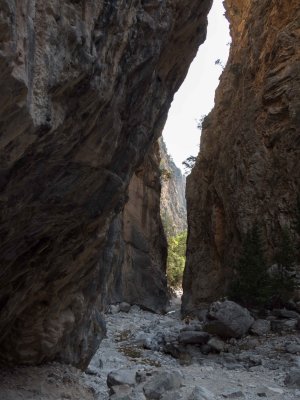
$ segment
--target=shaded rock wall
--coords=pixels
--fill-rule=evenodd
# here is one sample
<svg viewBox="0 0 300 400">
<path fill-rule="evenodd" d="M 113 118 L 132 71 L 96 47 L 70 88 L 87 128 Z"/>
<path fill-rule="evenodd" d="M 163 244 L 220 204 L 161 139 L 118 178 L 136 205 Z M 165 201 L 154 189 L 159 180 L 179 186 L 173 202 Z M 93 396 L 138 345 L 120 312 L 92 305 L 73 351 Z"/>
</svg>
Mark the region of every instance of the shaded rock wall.
<svg viewBox="0 0 300 400">
<path fill-rule="evenodd" d="M 166 146 L 162 138 L 159 141 L 161 159 L 160 166 L 162 173 L 161 180 L 162 184 L 161 197 L 161 215 L 165 230 L 168 235 L 175 235 L 187 229 L 187 217 L 185 193 L 185 187 L 186 181 L 180 169 L 176 165 L 168 153 Z"/>
<path fill-rule="evenodd" d="M 156 312 L 164 312 L 168 301 L 166 275 L 167 244 L 160 217 L 160 190 L 161 190 L 159 165 L 160 161 L 159 146 L 156 142 L 142 164 L 135 172 L 130 182 L 128 190 L 128 200 L 122 213 L 116 217 L 111 227 L 112 240 L 106 247 L 104 253 L 110 256 L 109 267 L 107 273 L 106 282 L 107 300 L 111 303 L 125 301 Z"/>
<path fill-rule="evenodd" d="M 7 363 L 36 363 L 56 359 L 85 367 L 104 334 L 105 328 L 98 308 L 105 303 L 110 253 L 103 254 L 105 243 L 113 245 L 113 219 L 121 212 L 126 201 L 126 190 L 132 175 L 162 130 L 172 97 L 184 78 L 189 65 L 206 33 L 207 15 L 212 0 L 140 1 L 89 1 L 29 0 L 25 2 L 0 0 L 0 144 L 1 148 L 0 167 L 1 202 L 0 229 L 1 248 L 0 255 L 0 361 Z"/>
<path fill-rule="evenodd" d="M 188 238 L 187 266 L 184 276 L 183 310 L 190 310 L 204 301 L 212 300 L 223 294 L 231 277 L 233 264 L 240 250 L 242 237 L 254 222 L 259 222 L 263 229 L 268 259 L 271 263 L 277 246 L 280 227 L 287 226 L 291 231 L 293 239 L 297 239 L 294 229 L 297 196 L 300 191 L 300 49 L 300 5 L 298 0 L 284 1 L 269 1 L 225 0 L 231 26 L 232 44 L 228 63 L 222 75 L 220 85 L 216 92 L 215 107 L 204 121 L 201 139 L 201 148 L 195 167 L 187 180 Z"/>
</svg>

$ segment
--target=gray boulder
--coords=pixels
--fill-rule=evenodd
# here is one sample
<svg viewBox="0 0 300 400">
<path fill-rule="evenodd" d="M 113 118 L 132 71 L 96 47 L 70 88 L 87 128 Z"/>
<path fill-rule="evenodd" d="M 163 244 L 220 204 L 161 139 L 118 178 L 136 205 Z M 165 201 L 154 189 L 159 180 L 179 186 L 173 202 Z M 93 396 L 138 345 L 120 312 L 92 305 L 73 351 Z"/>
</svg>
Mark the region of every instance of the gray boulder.
<svg viewBox="0 0 300 400">
<path fill-rule="evenodd" d="M 299 353 L 300 355 L 300 344 L 294 343 L 290 343 L 286 345 L 286 348 L 285 346 L 287 352 L 291 354 L 295 354 Z"/>
<path fill-rule="evenodd" d="M 242 336 L 247 333 L 249 329 L 254 322 L 254 320 L 247 309 L 244 308 L 232 301 L 226 300 L 222 302 L 219 301 L 212 304 L 209 310 L 208 315 L 209 320 L 204 326 L 204 330 L 210 333 L 218 336 L 224 338 L 238 338 Z"/>
<path fill-rule="evenodd" d="M 240 390 L 236 390 L 238 389 L 234 390 L 229 390 L 226 392 L 222 394 L 222 398 L 223 397 L 226 399 L 241 399 L 245 398 L 245 397 L 244 393 Z"/>
<path fill-rule="evenodd" d="M 184 331 L 179 334 L 178 338 L 178 342 L 182 344 L 206 344 L 211 336 L 206 332 L 194 331 Z"/>
<path fill-rule="evenodd" d="M 193 391 L 188 398 L 188 400 L 215 400 L 215 398 L 214 394 L 204 387 L 200 386 L 196 386 L 193 390 Z"/>
<path fill-rule="evenodd" d="M 107 309 L 108 314 L 116 314 L 120 311 L 120 307 L 119 304 L 111 304 L 110 306 L 109 304 L 108 311 Z"/>
<path fill-rule="evenodd" d="M 119 305 L 119 308 L 121 312 L 123 312 L 128 313 L 130 310 L 131 309 L 131 305 L 129 303 L 125 302 L 121 302 Z"/>
<path fill-rule="evenodd" d="M 224 342 L 221 340 L 215 337 L 209 340 L 207 344 L 211 347 L 212 350 L 219 353 L 225 351 L 226 346 Z"/>
<path fill-rule="evenodd" d="M 123 368 L 118 370 L 112 371 L 108 374 L 107 379 L 107 385 L 110 389 L 111 388 L 115 386 L 123 385 L 134 386 L 136 383 L 136 372 L 138 371 L 131 369 L 127 369 Z"/>
<path fill-rule="evenodd" d="M 253 323 L 253 324 L 250 329 L 250 332 L 255 335 L 260 336 L 261 336 L 265 335 L 269 333 L 271 329 L 271 322 L 267 320 L 259 319 Z"/>
<path fill-rule="evenodd" d="M 273 311 L 273 315 L 275 315 L 277 317 L 289 319 L 300 319 L 300 314 L 297 312 L 292 310 L 284 309 L 274 309 Z"/>
<path fill-rule="evenodd" d="M 277 333 L 286 332 L 291 332 L 297 329 L 298 321 L 295 319 L 279 319 L 271 321 L 271 330 Z"/>
<path fill-rule="evenodd" d="M 128 385 L 115 385 L 117 386 L 113 386 L 109 389 L 111 389 L 111 399 L 116 400 L 126 399 L 127 397 L 130 398 L 129 396 L 132 394 L 132 387 Z"/>
<path fill-rule="evenodd" d="M 284 383 L 287 387 L 294 388 L 300 388 L 300 369 L 298 368 L 294 369 L 292 369 L 286 376 L 284 382 Z"/>
<path fill-rule="evenodd" d="M 182 376 L 180 371 L 176 370 L 172 371 L 162 370 L 158 370 L 152 377 L 144 386 L 143 390 L 145 395 L 147 399 L 151 399 L 155 400 L 161 399 L 162 395 L 166 392 L 173 390 L 179 389 L 182 384 Z"/>
</svg>

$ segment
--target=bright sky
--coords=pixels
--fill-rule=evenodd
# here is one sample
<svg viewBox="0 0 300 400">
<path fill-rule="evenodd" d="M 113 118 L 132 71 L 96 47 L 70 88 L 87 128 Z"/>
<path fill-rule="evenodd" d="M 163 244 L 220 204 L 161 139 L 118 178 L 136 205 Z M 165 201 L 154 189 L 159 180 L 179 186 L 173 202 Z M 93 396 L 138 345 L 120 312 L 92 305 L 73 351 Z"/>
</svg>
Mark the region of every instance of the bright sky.
<svg viewBox="0 0 300 400">
<path fill-rule="evenodd" d="M 174 98 L 163 133 L 164 138 L 169 153 L 173 158 L 177 166 L 183 170 L 182 162 L 191 155 L 197 155 L 199 150 L 200 136 L 201 132 L 197 127 L 197 121 L 202 115 L 206 115 L 213 108 L 214 102 L 214 94 L 219 82 L 219 77 L 222 71 L 221 66 L 215 64 L 215 60 L 220 59 L 224 65 L 228 57 L 230 39 L 228 22 L 223 15 L 225 11 L 223 7 L 222 0 L 215 0 L 210 12 L 208 20 L 208 29 L 207 38 L 203 45 L 201 45 L 195 58 L 190 67 L 188 75 Z"/>
</svg>

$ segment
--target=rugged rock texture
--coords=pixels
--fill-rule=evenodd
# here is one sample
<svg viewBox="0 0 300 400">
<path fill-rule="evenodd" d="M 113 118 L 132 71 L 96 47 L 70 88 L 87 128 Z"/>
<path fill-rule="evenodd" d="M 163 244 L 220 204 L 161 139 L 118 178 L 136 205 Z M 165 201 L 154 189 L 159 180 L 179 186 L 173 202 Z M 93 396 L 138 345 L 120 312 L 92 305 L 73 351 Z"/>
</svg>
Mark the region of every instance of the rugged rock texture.
<svg viewBox="0 0 300 400">
<path fill-rule="evenodd" d="M 201 149 L 195 167 L 187 180 L 188 238 L 187 266 L 184 277 L 184 288 L 183 309 L 190 310 L 204 301 L 214 299 L 223 294 L 231 277 L 233 264 L 240 250 L 241 238 L 254 222 L 259 222 L 263 229 L 267 254 L 270 262 L 277 248 L 279 227 L 287 226 L 291 230 L 293 239 L 297 239 L 294 229 L 297 196 L 300 191 L 300 138 L 299 133 L 300 113 L 300 5 L 298 0 L 284 1 L 272 1 L 226 0 L 225 4 L 231 25 L 232 45 L 228 63 L 222 75 L 216 94 L 214 111 L 204 120 L 201 142 Z"/>
<path fill-rule="evenodd" d="M 141 166 L 135 172 L 130 182 L 128 192 L 128 200 L 123 211 L 112 224 L 110 241 L 105 248 L 104 255 L 108 255 L 108 260 L 102 263 L 108 266 L 106 280 L 107 300 L 111 303 L 125 301 L 131 304 L 136 304 L 153 311 L 160 312 L 165 311 L 168 299 L 167 291 L 166 272 L 167 244 L 160 217 L 160 171 L 159 167 L 160 159 L 158 142 L 156 142 Z"/>
<path fill-rule="evenodd" d="M 6 363 L 35 363 L 56 359 L 84 367 L 97 347 L 105 329 L 97 305 L 104 304 L 106 295 L 109 252 L 104 253 L 104 243 L 112 243 L 112 220 L 121 211 L 126 200 L 126 189 L 133 173 L 161 132 L 173 94 L 178 88 L 199 45 L 205 38 L 208 11 L 212 0 L 114 1 L 29 0 L 24 2 L 0 0 L 0 98 L 1 148 L 0 171 L 1 196 L 0 307 L 0 359 Z"/>
<path fill-rule="evenodd" d="M 162 138 L 159 141 L 161 161 L 160 163 L 162 188 L 161 193 L 161 215 L 165 230 L 168 235 L 175 235 L 187 229 L 187 214 L 186 210 L 185 187 L 186 181 L 180 169 L 176 165 L 168 153 L 166 146 Z"/>
</svg>

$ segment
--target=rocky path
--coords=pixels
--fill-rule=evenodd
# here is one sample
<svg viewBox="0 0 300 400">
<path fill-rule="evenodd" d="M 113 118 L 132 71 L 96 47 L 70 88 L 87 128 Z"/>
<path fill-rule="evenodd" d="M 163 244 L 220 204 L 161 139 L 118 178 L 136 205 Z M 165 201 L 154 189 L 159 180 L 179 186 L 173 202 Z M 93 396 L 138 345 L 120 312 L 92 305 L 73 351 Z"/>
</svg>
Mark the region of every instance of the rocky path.
<svg viewBox="0 0 300 400">
<path fill-rule="evenodd" d="M 192 335 L 203 338 L 200 322 L 191 321 L 187 324 L 180 320 L 179 307 L 164 316 L 154 314 L 132 306 L 128 312 L 117 312 L 118 308 L 112 307 L 112 314 L 107 315 L 107 335 L 93 359 L 86 373 L 81 373 L 73 368 L 54 364 L 38 367 L 27 367 L 0 371 L 0 400 L 51 400 L 62 399 L 87 400 L 91 399 L 104 400 L 143 400 L 147 399 L 178 400 L 258 399 L 263 398 L 278 400 L 293 400 L 300 399 L 299 377 L 300 365 L 300 342 L 299 331 L 287 332 L 283 335 L 272 333 L 260 336 L 246 336 L 239 340 L 233 339 L 223 342 L 216 338 L 211 342 L 210 349 L 205 345 L 178 344 L 178 337 L 185 337 Z M 107 382 L 112 389 L 108 389 Z"/>
</svg>

